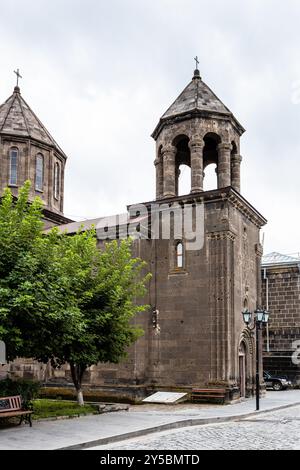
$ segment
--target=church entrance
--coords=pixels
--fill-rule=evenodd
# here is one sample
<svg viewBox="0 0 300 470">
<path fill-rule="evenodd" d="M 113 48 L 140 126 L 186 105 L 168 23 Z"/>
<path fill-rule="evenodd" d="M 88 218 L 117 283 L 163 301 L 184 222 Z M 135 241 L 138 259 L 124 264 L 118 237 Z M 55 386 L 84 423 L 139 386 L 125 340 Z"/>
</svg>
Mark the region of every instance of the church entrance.
<svg viewBox="0 0 300 470">
<path fill-rule="evenodd" d="M 243 341 L 240 345 L 239 352 L 239 374 L 240 396 L 245 398 L 246 394 L 246 347 L 244 342 Z"/>
</svg>

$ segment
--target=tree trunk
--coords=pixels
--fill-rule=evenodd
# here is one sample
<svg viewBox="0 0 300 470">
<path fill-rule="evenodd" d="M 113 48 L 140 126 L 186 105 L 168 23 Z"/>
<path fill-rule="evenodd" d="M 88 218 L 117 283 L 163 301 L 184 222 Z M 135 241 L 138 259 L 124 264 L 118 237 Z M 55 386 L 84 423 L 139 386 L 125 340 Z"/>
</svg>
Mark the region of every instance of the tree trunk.
<svg viewBox="0 0 300 470">
<path fill-rule="evenodd" d="M 86 366 L 80 364 L 76 364 L 72 362 L 70 364 L 71 373 L 74 385 L 77 393 L 77 397 L 78 405 L 80 406 L 84 406 L 84 401 L 82 389 L 82 379 L 85 369 L 86 371 Z"/>
<path fill-rule="evenodd" d="M 84 406 L 84 402 L 82 390 L 77 390 L 77 399 L 79 406 Z"/>
</svg>

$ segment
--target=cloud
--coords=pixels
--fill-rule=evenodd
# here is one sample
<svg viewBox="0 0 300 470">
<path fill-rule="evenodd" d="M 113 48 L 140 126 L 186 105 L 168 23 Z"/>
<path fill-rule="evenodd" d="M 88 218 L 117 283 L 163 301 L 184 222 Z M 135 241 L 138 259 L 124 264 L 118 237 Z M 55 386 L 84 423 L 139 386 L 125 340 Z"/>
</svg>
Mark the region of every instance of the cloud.
<svg viewBox="0 0 300 470">
<path fill-rule="evenodd" d="M 298 57 L 300 6 L 296 0 L 282 2 L 271 0 L 222 1 L 218 0 L 112 0 L 108 2 L 96 0 L 12 0 L 8 2 L 0 0 L 0 47 L 1 61 L 0 102 L 4 101 L 11 93 L 14 83 L 13 69 L 20 67 L 23 75 L 22 94 L 68 155 L 65 189 L 65 213 L 77 219 L 123 212 L 126 204 L 153 199 L 155 192 L 154 158 L 155 147 L 150 135 L 160 117 L 191 79 L 194 65 L 193 58 L 198 53 L 203 79 L 232 111 L 247 130 L 241 142 L 241 152 L 243 156 L 242 181 L 243 195 L 270 220 L 266 232 L 266 251 L 278 250 L 287 253 L 299 250 L 298 234 L 300 226 L 297 216 L 299 194 L 300 104 L 293 104 L 293 83 L 300 79 L 300 65 Z"/>
</svg>

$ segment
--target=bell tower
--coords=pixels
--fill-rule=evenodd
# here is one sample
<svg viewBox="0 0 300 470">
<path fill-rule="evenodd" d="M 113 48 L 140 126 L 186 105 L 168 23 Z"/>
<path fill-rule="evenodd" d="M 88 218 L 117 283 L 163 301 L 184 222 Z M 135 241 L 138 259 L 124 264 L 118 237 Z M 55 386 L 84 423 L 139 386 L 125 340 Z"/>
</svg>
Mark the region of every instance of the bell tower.
<svg viewBox="0 0 300 470">
<path fill-rule="evenodd" d="M 242 159 L 240 155 L 240 138 L 245 131 L 244 129 L 231 112 L 202 80 L 197 67 L 192 80 L 161 118 L 152 135 L 156 142 L 156 199 L 163 199 L 178 196 L 178 182 L 181 164 L 191 167 L 191 194 L 203 192 L 206 167 L 211 164 L 216 164 L 217 182 L 217 189 L 231 187 L 240 193 L 240 167 Z"/>
</svg>

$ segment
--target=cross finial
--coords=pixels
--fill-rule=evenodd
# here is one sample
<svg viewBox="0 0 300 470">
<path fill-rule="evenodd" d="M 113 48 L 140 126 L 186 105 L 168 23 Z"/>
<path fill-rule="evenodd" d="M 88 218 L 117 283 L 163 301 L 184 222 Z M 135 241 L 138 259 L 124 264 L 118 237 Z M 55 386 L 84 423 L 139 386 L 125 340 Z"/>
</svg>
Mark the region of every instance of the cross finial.
<svg viewBox="0 0 300 470">
<path fill-rule="evenodd" d="M 23 78 L 20 73 L 19 69 L 18 67 L 17 71 L 14 71 L 15 75 L 16 73 L 17 79 L 17 83 L 16 85 L 18 88 L 19 84 L 19 78 Z"/>
<path fill-rule="evenodd" d="M 197 55 L 194 59 L 196 63 L 196 69 L 194 71 L 194 75 L 193 79 L 201 79 L 199 68 L 199 62 L 198 57 Z"/>
</svg>

